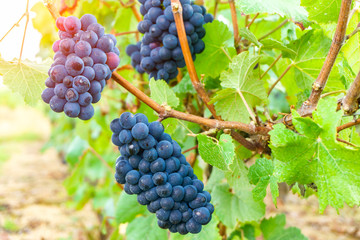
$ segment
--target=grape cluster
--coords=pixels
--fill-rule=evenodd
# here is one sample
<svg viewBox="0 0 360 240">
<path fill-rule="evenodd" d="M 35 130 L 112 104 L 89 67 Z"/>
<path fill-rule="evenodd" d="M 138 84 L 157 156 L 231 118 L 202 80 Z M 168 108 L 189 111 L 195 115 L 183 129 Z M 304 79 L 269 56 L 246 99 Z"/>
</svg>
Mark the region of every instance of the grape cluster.
<svg viewBox="0 0 360 240">
<path fill-rule="evenodd" d="M 139 22 L 138 27 L 139 32 L 144 34 L 142 40 L 135 45 L 129 45 L 126 50 L 127 55 L 131 56 L 132 66 L 140 73 L 148 73 L 150 78 L 161 79 L 168 81 L 176 77 L 178 73 L 178 68 L 182 68 L 186 65 L 178 37 L 173 13 L 171 5 L 171 0 L 138 0 L 141 4 L 140 11 L 144 17 L 143 21 Z M 193 60 L 195 60 L 197 54 L 202 52 L 206 46 L 201 39 L 205 36 L 206 32 L 203 26 L 206 23 L 213 21 L 213 15 L 206 13 L 205 7 L 196 5 L 190 0 L 180 0 L 183 8 L 183 17 L 186 34 Z"/>
<path fill-rule="evenodd" d="M 60 40 L 55 41 L 53 45 L 54 54 L 54 62 L 48 72 L 49 77 L 45 83 L 47 88 L 43 91 L 42 96 L 43 101 L 49 104 L 51 109 L 56 112 L 60 112 L 64 111 L 66 115 L 73 118 L 77 117 L 83 120 L 89 120 L 94 114 L 94 109 L 91 103 L 97 103 L 100 99 L 107 80 L 111 77 L 112 72 L 116 69 L 120 61 L 118 48 L 116 46 L 116 39 L 113 35 L 104 33 L 104 27 L 99 24 L 94 16 L 90 14 L 85 14 L 79 19 L 73 16 L 66 17 L 59 17 L 56 21 L 56 25 L 59 30 L 59 34 Z"/>
<path fill-rule="evenodd" d="M 137 194 L 137 200 L 142 205 L 147 205 L 147 209 L 152 213 L 156 213 L 159 227 L 164 229 L 168 229 L 173 233 L 178 232 L 181 234 L 193 233 L 194 234 L 199 233 L 204 225 L 210 222 L 214 207 L 210 202 L 211 196 L 208 192 L 203 190 L 204 186 L 202 182 L 195 175 L 192 168 L 186 160 L 185 156 L 181 152 L 181 147 L 165 132 L 162 124 L 156 121 L 149 123 L 147 117 L 143 114 L 139 113 L 135 115 L 125 111 L 119 118 L 115 119 L 111 122 L 110 127 L 113 133 L 112 138 L 112 142 L 119 147 L 121 155 L 116 162 L 116 171 L 115 178 L 117 182 L 124 185 L 124 191 L 129 194 Z"/>
</svg>

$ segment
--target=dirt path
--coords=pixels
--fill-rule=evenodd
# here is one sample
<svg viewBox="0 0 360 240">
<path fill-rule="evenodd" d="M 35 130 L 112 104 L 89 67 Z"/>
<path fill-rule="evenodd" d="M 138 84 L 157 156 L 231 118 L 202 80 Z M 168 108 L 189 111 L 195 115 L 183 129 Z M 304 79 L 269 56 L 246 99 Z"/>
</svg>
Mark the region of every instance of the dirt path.
<svg viewBox="0 0 360 240">
<path fill-rule="evenodd" d="M 62 183 L 68 173 L 66 165 L 62 163 L 55 151 L 51 149 L 41 154 L 41 148 L 50 136 L 50 125 L 46 118 L 39 112 L 27 107 L 12 109 L 0 105 L 0 231 L 0 240 L 25 239 L 25 240 L 50 239 L 98 239 L 98 219 L 89 206 L 80 211 L 75 211 L 66 207 L 67 195 Z"/>
</svg>

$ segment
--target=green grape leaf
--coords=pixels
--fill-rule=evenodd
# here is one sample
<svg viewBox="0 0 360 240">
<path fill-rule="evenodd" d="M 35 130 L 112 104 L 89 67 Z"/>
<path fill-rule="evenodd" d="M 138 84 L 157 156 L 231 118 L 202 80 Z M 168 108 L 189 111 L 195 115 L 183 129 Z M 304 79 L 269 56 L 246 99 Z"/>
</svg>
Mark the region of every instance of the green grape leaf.
<svg viewBox="0 0 360 240">
<path fill-rule="evenodd" d="M 287 239 L 296 240 L 305 240 L 309 239 L 307 238 L 301 233 L 300 229 L 294 227 L 286 228 L 285 230 L 286 219 L 284 214 L 279 214 L 277 216 L 262 220 L 261 225 L 260 223 L 260 228 L 263 234 L 265 240 L 289 240 Z"/>
<path fill-rule="evenodd" d="M 234 228 L 238 221 L 243 222 L 257 221 L 263 217 L 265 213 L 265 205 L 263 202 L 255 201 L 251 192 L 249 189 L 240 190 L 234 193 L 230 190 L 228 184 L 218 184 L 214 189 L 212 193 L 213 204 L 215 205 L 216 213 L 222 223 L 223 222 L 228 228 Z M 231 211 L 228 210 L 231 209 Z"/>
<path fill-rule="evenodd" d="M 130 195 L 122 191 L 122 192 L 118 201 L 116 205 L 115 216 L 115 218 L 118 224 L 129 222 L 133 221 L 137 215 L 144 213 L 146 211 L 146 207 L 139 204 L 138 204 L 136 195 Z"/>
<path fill-rule="evenodd" d="M 270 1 L 256 0 L 235 0 L 236 4 L 240 11 L 244 13 L 244 14 L 267 13 L 271 14 L 276 13 L 280 14 L 281 16 L 285 16 L 294 19 L 298 20 L 302 20 L 306 18 L 307 14 L 306 10 L 300 6 L 300 0 L 274 0 Z"/>
<path fill-rule="evenodd" d="M 153 79 L 151 79 L 150 82 L 151 98 L 161 105 L 167 105 L 171 107 L 176 108 L 179 104 L 179 99 L 178 99 L 173 91 L 165 81 L 161 80 L 156 81 Z"/>
<path fill-rule="evenodd" d="M 44 82 L 48 76 L 47 73 L 50 67 L 49 62 L 39 64 L 26 60 L 22 60 L 20 64 L 16 61 L 6 61 L 0 57 L 0 74 L 3 78 L 4 84 L 8 87 L 13 91 L 18 93 L 23 96 L 26 103 L 30 105 L 35 105 L 36 102 L 41 99 L 41 94 L 45 86 Z"/>
<path fill-rule="evenodd" d="M 277 203 L 276 199 L 279 195 L 279 191 L 277 183 L 277 178 L 273 175 L 274 173 L 274 168 L 273 163 L 270 159 L 261 158 L 256 160 L 255 164 L 250 167 L 248 176 L 251 184 L 257 185 L 256 186 L 253 190 L 253 194 L 254 200 L 259 201 L 264 199 L 266 195 L 266 189 L 269 184 L 270 184 L 270 188 L 272 196 L 272 199 L 275 205 Z"/>
<path fill-rule="evenodd" d="M 355 35 L 350 38 L 350 39 L 346 41 L 345 45 L 343 46 L 341 50 L 344 54 L 344 57 L 347 59 L 348 63 L 353 71 L 354 72 L 358 72 L 360 69 L 360 34 L 355 34 Z M 351 19 L 347 28 L 347 34 L 349 34 L 355 29 L 356 29 L 357 25 L 360 21 L 360 13 L 356 12 Z"/>
<path fill-rule="evenodd" d="M 322 23 L 337 22 L 339 15 L 341 3 L 341 0 L 335 0 L 331 1 L 325 0 L 301 0 L 301 5 L 307 10 L 309 14 L 308 19 L 312 21 L 314 21 L 318 23 Z"/>
<path fill-rule="evenodd" d="M 233 36 L 226 24 L 216 20 L 211 23 L 204 25 L 206 32 L 206 36 L 202 39 L 206 45 L 205 49 L 202 53 L 197 56 L 195 63 L 195 67 L 199 75 L 204 74 L 211 77 L 217 77 L 223 70 L 227 68 L 230 61 L 229 57 L 231 57 L 233 50 Z"/>
<path fill-rule="evenodd" d="M 230 65 L 230 69 L 227 71 L 222 73 L 220 78 L 222 87 L 226 88 L 216 93 L 216 95 L 211 102 L 215 104 L 216 111 L 226 120 L 233 121 L 239 121 L 247 123 L 250 121 L 250 115 L 246 107 L 244 100 L 245 100 L 249 107 L 249 109 L 265 100 L 267 96 L 262 82 L 255 75 L 254 67 L 259 61 L 259 57 L 250 55 L 248 52 L 244 52 L 233 58 L 233 61 Z M 243 100 L 241 96 L 245 97 Z"/>
<path fill-rule="evenodd" d="M 171 240 L 205 240 L 203 239 L 212 240 L 221 240 L 222 238 L 219 233 L 217 226 L 219 224 L 219 220 L 217 218 L 214 213 L 214 215 L 212 215 L 212 220 L 207 224 L 202 226 L 202 231 L 198 234 L 194 234 L 180 235 L 179 233 L 173 234 L 171 234 Z"/>
<path fill-rule="evenodd" d="M 158 227 L 157 220 L 157 219 L 154 213 L 149 216 L 145 216 L 139 217 L 134 220 L 130 222 L 126 230 L 126 239 L 129 240 L 140 240 L 138 239 L 147 240 L 152 240 L 167 239 L 167 231 Z"/>
<path fill-rule="evenodd" d="M 73 166 L 78 162 L 79 158 L 83 153 L 89 146 L 88 142 L 82 139 L 78 136 L 76 136 L 72 141 L 68 147 L 67 150 L 66 156 L 65 158 L 68 163 Z"/>
<path fill-rule="evenodd" d="M 200 134 L 197 136 L 199 153 L 203 160 L 211 165 L 223 170 L 228 170 L 230 165 L 233 161 L 235 155 L 234 150 L 234 145 L 232 141 L 232 137 L 226 134 L 222 134 L 217 142 L 214 142 L 214 139 L 203 134 Z"/>
<path fill-rule="evenodd" d="M 299 115 L 294 112 L 293 119 L 293 124 L 300 134 L 298 134 L 288 129 L 284 125 L 278 124 L 270 133 L 271 138 L 270 145 L 273 155 L 280 162 L 275 165 L 275 175 L 277 175 L 280 181 L 284 181 L 291 184 L 297 182 L 301 184 L 306 184 L 315 183 L 318 190 L 319 204 L 320 213 L 329 205 L 337 209 L 342 207 L 346 203 L 351 206 L 360 204 L 360 163 L 360 151 L 336 141 L 336 127 L 340 121 L 343 113 L 340 111 L 336 112 L 337 102 L 336 98 L 328 97 L 329 98 L 320 100 L 317 109 L 313 114 L 313 121 L 309 118 L 302 119 Z"/>
<path fill-rule="evenodd" d="M 299 39 L 287 46 L 295 52 L 294 54 L 283 52 L 283 57 L 291 59 L 291 68 L 290 70 L 281 81 L 287 89 L 289 88 L 293 88 L 295 83 L 300 89 L 305 90 L 311 89 L 313 82 L 315 81 L 319 74 L 329 50 L 332 41 L 324 35 L 322 31 L 318 30 L 311 30 L 305 34 Z M 337 66 L 335 66 L 330 75 L 327 86 L 327 90 L 340 90 L 344 89 L 344 84 L 339 80 L 340 76 Z"/>
<path fill-rule="evenodd" d="M 268 38 L 260 41 L 260 42 L 263 46 L 262 45 L 262 49 L 277 49 L 291 54 L 295 54 L 297 53 L 293 50 L 287 47 L 282 43 L 281 42 L 274 39 Z"/>
<path fill-rule="evenodd" d="M 239 31 L 240 36 L 248 40 L 253 43 L 257 46 L 260 46 L 261 44 L 257 39 L 256 37 L 248 28 L 244 27 L 245 28 L 241 28 Z"/>
<path fill-rule="evenodd" d="M 179 83 L 174 87 L 172 89 L 175 93 L 180 94 L 196 94 L 196 90 L 194 88 L 190 79 L 190 77 L 188 73 L 186 73 L 186 74 L 182 79 L 180 83 Z"/>
</svg>

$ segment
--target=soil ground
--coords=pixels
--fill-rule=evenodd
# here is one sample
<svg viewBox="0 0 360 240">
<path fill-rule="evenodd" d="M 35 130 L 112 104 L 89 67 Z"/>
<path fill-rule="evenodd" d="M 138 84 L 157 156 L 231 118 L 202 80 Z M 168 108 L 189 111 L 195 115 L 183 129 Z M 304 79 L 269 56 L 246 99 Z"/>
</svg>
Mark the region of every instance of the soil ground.
<svg viewBox="0 0 360 240">
<path fill-rule="evenodd" d="M 41 148 L 49 138 L 50 130 L 50 123 L 39 111 L 26 107 L 20 107 L 13 109 L 0 105 L 0 240 L 22 239 L 27 240 L 50 239 L 99 239 L 99 222 L 98 218 L 89 205 L 79 211 L 69 209 L 66 205 L 68 197 L 62 183 L 68 174 L 67 166 L 61 160 L 54 149 L 41 153 Z M 280 201 L 277 209 L 270 203 L 271 199 L 267 197 L 268 207 L 267 212 L 269 217 L 278 213 L 285 213 L 287 218 L 287 226 L 297 226 L 310 240 L 351 240 L 360 239 L 360 209 L 346 207 L 337 214 L 334 209 L 327 209 L 323 215 L 318 214 L 317 198 L 313 197 L 306 200 L 290 194 L 282 198 L 285 203 Z"/>
</svg>

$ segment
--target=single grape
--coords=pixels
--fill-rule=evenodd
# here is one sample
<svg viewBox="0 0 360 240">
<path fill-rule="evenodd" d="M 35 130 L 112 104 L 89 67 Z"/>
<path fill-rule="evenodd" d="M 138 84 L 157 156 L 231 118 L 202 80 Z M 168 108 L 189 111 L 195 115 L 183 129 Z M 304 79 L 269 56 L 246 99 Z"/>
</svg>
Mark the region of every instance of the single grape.
<svg viewBox="0 0 360 240">
<path fill-rule="evenodd" d="M 64 106 L 64 113 L 69 117 L 73 118 L 78 116 L 80 112 L 80 107 L 79 103 L 73 102 L 67 102 Z"/>
<path fill-rule="evenodd" d="M 200 232 L 202 228 L 201 224 L 197 223 L 194 219 L 195 218 L 192 218 L 186 222 L 186 228 L 188 231 L 189 232 L 193 234 L 196 234 Z"/>
<path fill-rule="evenodd" d="M 81 24 L 81 29 L 84 31 L 86 31 L 89 25 L 94 24 L 92 23 L 97 23 L 97 21 L 96 17 L 91 14 L 85 14 L 80 18 Z"/>
<path fill-rule="evenodd" d="M 44 102 L 49 104 L 50 101 L 55 94 L 54 89 L 55 88 L 45 88 L 47 89 L 43 89 L 45 90 L 43 91 L 41 96 Z"/>
<path fill-rule="evenodd" d="M 89 81 L 93 81 L 95 77 L 95 72 L 93 68 L 88 66 L 85 66 L 83 71 L 82 74 L 81 72 L 82 76 L 86 77 Z"/>
<path fill-rule="evenodd" d="M 172 210 L 169 217 L 169 221 L 173 224 L 177 224 L 181 222 L 182 220 L 182 213 L 178 210 Z"/>
<path fill-rule="evenodd" d="M 79 94 L 78 93 L 74 88 L 69 88 L 71 89 L 67 89 L 65 96 L 65 99 L 69 102 L 77 102 L 79 98 Z"/>
<path fill-rule="evenodd" d="M 113 48 L 115 44 L 114 43 L 112 39 L 110 37 L 106 36 L 102 36 L 98 41 L 96 47 L 100 49 L 106 53 L 110 52 Z"/>
<path fill-rule="evenodd" d="M 78 57 L 83 58 L 91 55 L 92 48 L 89 42 L 81 40 L 75 44 L 74 49 L 75 52 Z"/>
<path fill-rule="evenodd" d="M 62 112 L 64 110 L 64 106 L 67 101 L 64 99 L 62 99 L 55 95 L 55 96 L 52 97 L 49 103 L 51 109 L 55 112 Z"/>
<path fill-rule="evenodd" d="M 94 114 L 94 109 L 92 105 L 90 104 L 84 107 L 81 107 L 79 116 L 78 117 L 82 120 L 88 120 L 92 118 Z"/>
<path fill-rule="evenodd" d="M 173 151 L 173 147 L 171 143 L 169 141 L 163 140 L 164 141 L 160 141 L 157 145 L 156 148 L 158 152 L 160 158 L 166 159 L 170 157 L 172 155 Z"/>
<path fill-rule="evenodd" d="M 127 173 L 125 178 L 126 182 L 130 183 L 128 184 L 132 184 L 134 185 L 138 183 L 140 178 L 140 173 L 136 170 L 132 170 Z"/>
<path fill-rule="evenodd" d="M 86 77 L 79 75 L 74 78 L 73 85 L 73 87 L 79 94 L 87 92 L 90 88 L 90 82 Z"/>
<path fill-rule="evenodd" d="M 163 209 L 166 210 L 171 210 L 174 206 L 175 202 L 174 202 L 173 198 L 169 197 L 164 197 L 166 198 L 161 198 L 160 204 Z"/>
<path fill-rule="evenodd" d="M 87 31 L 92 31 L 96 33 L 99 39 L 100 38 L 104 35 L 105 30 L 103 26 L 97 23 L 93 23 L 91 24 L 87 27 Z"/>
<path fill-rule="evenodd" d="M 86 31 L 82 34 L 82 35 L 80 39 L 80 40 L 88 42 L 91 46 L 92 47 L 94 48 L 95 47 L 98 40 L 98 36 L 97 35 L 94 31 L 88 31 L 90 30 Z"/>
<path fill-rule="evenodd" d="M 50 69 L 50 75 L 49 75 L 52 81 L 54 81 L 56 83 L 61 83 L 64 78 L 68 75 L 66 70 L 64 66 L 62 65 L 58 65 L 53 67 Z"/>
<path fill-rule="evenodd" d="M 65 19 L 63 24 L 65 29 L 68 33 L 74 34 L 80 30 L 81 28 L 81 21 L 77 18 L 74 16 L 70 16 Z"/>
<path fill-rule="evenodd" d="M 91 53 L 90 56 L 93 60 L 95 64 L 98 63 L 105 64 L 107 60 L 107 56 L 106 56 L 105 52 L 100 49 L 96 48 L 93 48 Z"/>
<path fill-rule="evenodd" d="M 161 172 L 165 171 L 165 167 L 166 167 L 164 159 L 160 158 L 156 159 L 155 161 L 151 162 L 150 167 L 151 172 L 155 174 L 155 173 L 160 172 Z"/>
<path fill-rule="evenodd" d="M 99 94 L 101 91 L 101 84 L 97 81 L 92 81 L 90 85 L 91 85 L 89 91 L 90 94 L 93 95 Z"/>
<path fill-rule="evenodd" d="M 56 25 L 59 30 L 64 31 L 65 31 L 64 22 L 66 18 L 61 16 L 57 18 L 56 21 Z"/>
<path fill-rule="evenodd" d="M 156 186 L 157 184 L 157 186 L 164 185 L 167 181 L 167 174 L 163 172 L 158 172 L 154 174 L 152 178 L 152 179 Z"/>
<path fill-rule="evenodd" d="M 118 55 L 116 53 L 110 52 L 106 54 L 107 58 L 106 64 L 108 65 L 111 70 L 113 70 L 117 68 L 120 63 L 120 59 Z"/>
<path fill-rule="evenodd" d="M 80 75 L 84 70 L 84 63 L 81 58 L 80 58 L 76 56 L 70 56 L 72 57 L 68 57 L 65 64 L 65 68 L 68 74 L 75 77 L 76 76 Z"/>
<path fill-rule="evenodd" d="M 89 105 L 89 103 L 90 105 L 93 99 L 92 95 L 88 92 L 85 92 L 79 95 L 79 99 L 78 101 L 80 105 L 84 107 Z M 75 89 L 74 89 L 75 91 L 77 90 Z"/>
<path fill-rule="evenodd" d="M 57 84 L 55 88 L 54 89 L 55 94 L 60 98 L 64 99 L 65 97 L 66 92 L 68 88 L 62 83 L 61 84 Z"/>
</svg>

